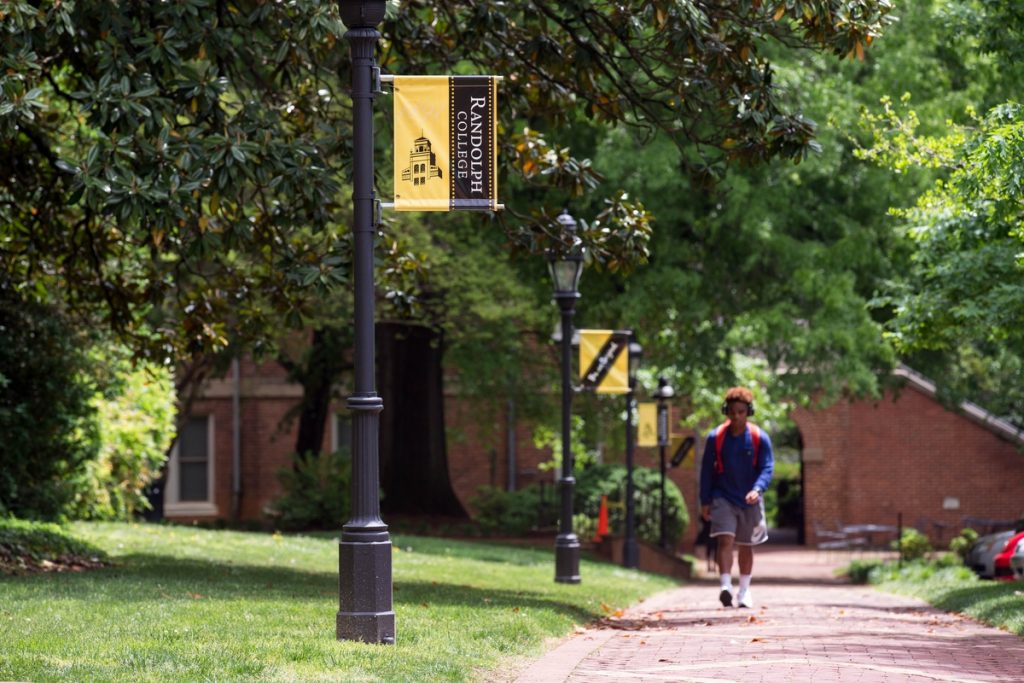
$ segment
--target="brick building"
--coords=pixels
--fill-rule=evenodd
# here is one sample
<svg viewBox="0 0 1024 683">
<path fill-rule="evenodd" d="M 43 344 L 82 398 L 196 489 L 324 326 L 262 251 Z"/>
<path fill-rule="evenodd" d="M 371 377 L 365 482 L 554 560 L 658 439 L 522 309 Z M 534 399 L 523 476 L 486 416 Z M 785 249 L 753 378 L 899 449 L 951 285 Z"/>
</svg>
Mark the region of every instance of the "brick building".
<svg viewBox="0 0 1024 683">
<path fill-rule="evenodd" d="M 940 543 L 969 525 L 981 530 L 1024 517 L 1024 432 L 971 403 L 963 403 L 955 413 L 936 401 L 936 385 L 903 365 L 894 372 L 902 381 L 902 389 L 877 401 L 840 402 L 822 411 L 798 410 L 792 416 L 801 431 L 805 514 L 809 540 L 814 540 L 814 522 L 829 528 L 835 524 L 896 524 L 899 512 L 904 525 L 916 527 Z"/>
<path fill-rule="evenodd" d="M 906 526 L 918 526 L 936 541 L 947 540 L 968 522 L 976 526 L 1024 517 L 1024 433 L 969 403 L 952 412 L 937 402 L 934 384 L 905 367 L 896 371 L 904 386 L 876 401 L 839 402 L 823 410 L 798 409 L 792 416 L 801 433 L 805 532 L 809 544 L 818 541 L 814 530 L 842 524 L 895 524 L 899 512 Z M 210 382 L 194 405 L 169 463 L 163 512 L 169 519 L 262 519 L 270 502 L 279 492 L 277 470 L 290 466 L 296 426 L 285 419 L 302 394 L 276 364 L 256 365 L 246 360 L 237 364 L 237 375 Z M 534 482 L 554 483 L 554 474 L 538 472 L 538 465 L 551 455 L 532 446 L 532 426 L 516 419 L 513 410 L 481 425 L 473 405 L 449 393 L 445 398 L 449 474 L 455 494 L 465 507 L 480 485 L 521 487 Z M 698 455 L 668 472 L 685 496 L 692 521 L 682 548 L 689 551 L 699 528 L 698 472 L 703 440 L 698 438 Z M 338 407 L 325 436 L 325 450 L 349 441 L 349 426 L 343 406 Z M 637 448 L 636 465 L 658 468 L 658 450 Z"/>
</svg>

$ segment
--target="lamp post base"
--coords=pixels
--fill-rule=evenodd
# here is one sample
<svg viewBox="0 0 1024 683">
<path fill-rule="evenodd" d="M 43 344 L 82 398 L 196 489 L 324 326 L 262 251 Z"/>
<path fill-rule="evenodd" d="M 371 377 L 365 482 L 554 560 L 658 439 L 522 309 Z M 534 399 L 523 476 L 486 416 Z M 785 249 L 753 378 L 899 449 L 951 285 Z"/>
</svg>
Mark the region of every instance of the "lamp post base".
<svg viewBox="0 0 1024 683">
<path fill-rule="evenodd" d="M 337 614 L 336 625 L 336 639 L 386 644 L 395 644 L 395 614 L 393 610 L 391 588 L 392 546 L 388 534 L 375 534 L 387 540 L 367 541 L 351 541 L 343 537 L 339 545 L 340 608 Z"/>
<path fill-rule="evenodd" d="M 625 538 L 623 546 L 623 566 L 627 568 L 632 568 L 634 569 L 638 567 L 638 546 L 635 538 Z"/>
<path fill-rule="evenodd" d="M 555 545 L 556 569 L 555 581 L 561 583 L 568 583 L 577 584 L 581 582 L 579 569 L 580 545 L 578 538 L 574 533 L 557 536 Z"/>
</svg>

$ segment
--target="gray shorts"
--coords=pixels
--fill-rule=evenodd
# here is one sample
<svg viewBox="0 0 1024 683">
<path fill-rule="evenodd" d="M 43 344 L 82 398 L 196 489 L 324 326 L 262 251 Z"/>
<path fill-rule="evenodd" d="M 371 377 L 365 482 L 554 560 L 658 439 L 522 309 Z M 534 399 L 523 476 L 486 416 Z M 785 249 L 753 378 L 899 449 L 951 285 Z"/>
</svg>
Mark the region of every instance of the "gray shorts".
<svg viewBox="0 0 1024 683">
<path fill-rule="evenodd" d="M 711 527 L 710 536 L 730 535 L 735 537 L 735 544 L 751 546 L 761 544 L 768 540 L 767 530 L 762 497 L 757 505 L 750 507 L 737 506 L 722 498 L 713 498 L 710 515 Z"/>
</svg>

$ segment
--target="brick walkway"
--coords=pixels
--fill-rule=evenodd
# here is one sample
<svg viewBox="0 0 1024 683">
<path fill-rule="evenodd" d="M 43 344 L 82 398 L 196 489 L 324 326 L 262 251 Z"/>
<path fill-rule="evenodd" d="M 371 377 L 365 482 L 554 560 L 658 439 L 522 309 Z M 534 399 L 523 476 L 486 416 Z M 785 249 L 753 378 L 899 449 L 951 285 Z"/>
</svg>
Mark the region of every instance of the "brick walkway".
<svg viewBox="0 0 1024 683">
<path fill-rule="evenodd" d="M 922 601 L 839 582 L 831 570 L 846 561 L 842 554 L 768 547 L 757 552 L 752 593 L 756 601 L 754 609 L 723 608 L 718 601 L 717 578 L 709 576 L 655 596 L 632 609 L 620 619 L 575 634 L 518 674 L 517 683 L 673 682 L 686 683 L 774 682 L 795 683 L 857 682 L 962 683 L 1024 681 L 1024 639 L 932 608 Z"/>
</svg>

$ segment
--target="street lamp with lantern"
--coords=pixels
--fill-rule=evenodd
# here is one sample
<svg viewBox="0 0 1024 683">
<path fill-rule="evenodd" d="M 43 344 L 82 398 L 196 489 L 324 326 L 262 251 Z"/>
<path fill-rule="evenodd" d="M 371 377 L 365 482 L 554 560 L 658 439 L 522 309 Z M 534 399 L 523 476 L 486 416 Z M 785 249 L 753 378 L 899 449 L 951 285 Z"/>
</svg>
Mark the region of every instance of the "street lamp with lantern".
<svg viewBox="0 0 1024 683">
<path fill-rule="evenodd" d="M 560 480 L 561 506 L 560 526 L 555 545 L 556 566 L 555 581 L 562 583 L 580 583 L 579 565 L 580 547 L 578 538 L 573 531 L 573 491 L 575 480 L 573 474 L 573 456 L 571 448 L 571 408 L 573 388 L 571 382 L 571 346 L 573 335 L 572 320 L 576 303 L 579 298 L 578 286 L 583 267 L 583 249 L 576 233 L 577 223 L 567 210 L 563 211 L 557 218 L 569 247 L 548 251 L 548 264 L 554 287 L 554 298 L 561 312 L 561 340 L 562 418 L 562 475 Z"/>
<path fill-rule="evenodd" d="M 373 127 L 373 100 L 379 89 L 379 73 L 375 60 L 375 48 L 380 35 L 375 28 L 385 16 L 386 0 L 338 0 L 340 16 L 347 29 L 344 37 L 350 44 L 352 78 L 353 144 L 352 152 L 353 194 L 354 365 L 354 392 L 345 402 L 352 415 L 353 429 L 352 444 L 351 517 L 343 527 L 339 547 L 339 608 L 336 621 L 336 639 L 391 644 L 395 643 L 395 617 L 392 600 L 392 547 L 387 527 L 379 516 L 379 415 L 384 403 L 375 390 L 374 283 L 374 243 L 378 220 L 377 203 L 374 192 Z"/>
<path fill-rule="evenodd" d="M 674 391 L 664 376 L 658 378 L 658 388 L 655 395 L 658 403 L 658 420 L 657 425 L 660 462 L 660 516 L 659 545 L 664 549 L 668 549 L 666 522 L 666 500 L 665 496 L 666 476 L 666 448 L 669 443 L 669 411 L 667 401 L 674 396 Z"/>
<path fill-rule="evenodd" d="M 634 467 L 635 438 L 633 423 L 636 383 L 636 375 L 642 358 L 643 350 L 636 338 L 635 334 L 631 334 L 628 350 L 628 386 L 629 390 L 626 394 L 626 462 L 627 471 L 626 490 L 626 509 L 625 532 L 623 547 L 623 566 L 629 568 L 638 568 L 638 549 L 635 526 L 635 509 L 633 471 Z"/>
</svg>

